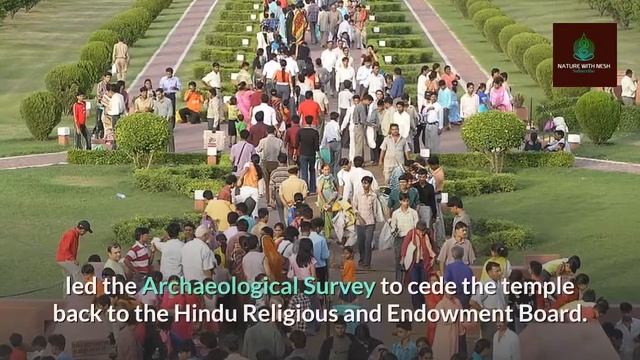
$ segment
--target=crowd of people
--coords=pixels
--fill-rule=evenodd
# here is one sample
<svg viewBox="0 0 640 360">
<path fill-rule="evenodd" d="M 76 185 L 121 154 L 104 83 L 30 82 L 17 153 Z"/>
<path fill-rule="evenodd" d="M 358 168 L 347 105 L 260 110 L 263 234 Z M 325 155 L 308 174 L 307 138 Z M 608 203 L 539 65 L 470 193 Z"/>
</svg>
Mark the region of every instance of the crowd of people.
<svg viewBox="0 0 640 360">
<path fill-rule="evenodd" d="M 209 130 L 218 130 L 226 122 L 233 169 L 218 192 L 205 191 L 206 206 L 200 223 L 169 223 L 162 237 L 152 238 L 150 228 L 136 228 L 131 248 L 113 242 L 107 249 L 107 262 L 95 261 L 80 266 L 78 255 L 79 238 L 93 231 L 86 219 L 62 235 L 55 260 L 74 281 L 111 278 L 118 282 L 178 281 L 228 282 L 233 278 L 244 281 L 297 282 L 311 277 L 325 283 L 333 276 L 346 283 L 375 266 L 372 250 L 388 239 L 393 249 L 395 280 L 405 282 L 434 282 L 441 278 L 459 285 L 473 276 L 472 265 L 477 265 L 472 236 L 473 223 L 460 198 L 452 196 L 443 201 L 445 170 L 438 157 L 441 134 L 474 114 L 490 110 L 513 111 L 513 100 L 507 74 L 495 68 L 486 83 L 464 83 L 449 65 L 423 66 L 417 81 L 417 94 L 407 94 L 401 68 L 383 70 L 374 46 L 367 45 L 367 8 L 356 1 L 327 3 L 311 0 L 290 6 L 286 1 L 264 1 L 264 18 L 256 36 L 258 47 L 252 63 L 243 62 L 236 78 L 237 90 L 225 103 L 219 63 L 201 80 L 208 93 L 205 97 L 194 80 L 182 94 L 186 107 L 176 110 L 182 83 L 170 67 L 155 90 L 149 78 L 132 102 L 122 77 L 125 61 L 118 56 L 118 83 L 112 84 L 112 73 L 105 73 L 97 88 L 96 126 L 92 136 L 116 146 L 114 132 L 118 119 L 127 113 L 152 112 L 165 118 L 172 131 L 177 117 L 189 123 L 201 123 L 204 109 Z M 319 336 L 320 322 L 299 322 L 289 327 L 275 321 L 255 323 L 174 321 L 139 324 L 134 321 L 114 325 L 111 336 L 116 359 L 316 359 L 327 360 L 377 359 L 389 360 L 520 359 L 518 335 L 527 324 L 501 322 L 480 324 L 480 339 L 468 350 L 465 324 L 446 322 L 428 323 L 426 333 L 414 339 L 416 323 L 402 322 L 390 329 L 399 340 L 389 345 L 371 336 L 368 324 L 359 324 L 352 330 L 342 317 L 333 324 L 333 335 L 323 340 L 318 354 L 307 351 L 307 337 Z M 511 265 L 505 245 L 494 243 L 489 259 L 481 265 L 483 282 L 546 282 L 562 276 L 577 285 L 574 292 L 549 298 L 539 296 L 473 295 L 460 291 L 455 295 L 411 295 L 414 309 L 516 309 L 525 303 L 539 309 L 584 308 L 587 318 L 596 321 L 609 307 L 589 286 L 589 276 L 579 272 L 581 258 L 573 256 L 543 263 L 532 261 L 525 270 Z M 102 288 L 94 302 L 103 309 L 111 307 L 132 310 L 142 304 L 170 310 L 176 306 L 214 309 L 221 306 L 241 310 L 244 303 L 267 308 L 276 303 L 288 308 L 317 309 L 339 304 L 361 306 L 362 300 L 347 292 L 333 298 L 297 294 L 287 297 L 198 296 L 187 294 L 105 294 Z M 64 336 L 36 337 L 30 347 L 15 333 L 8 346 L 0 345 L 0 359 L 25 360 L 27 350 L 36 353 L 28 358 L 48 359 L 40 353 L 47 347 L 54 359 L 70 359 Z M 606 331 L 623 360 L 639 359 L 640 320 L 631 318 L 631 305 L 620 304 L 623 316 L 619 323 L 605 325 Z M 526 150 L 564 151 L 567 131 L 564 120 L 555 118 L 550 128 L 556 132 L 556 142 L 542 146 L 533 133 L 523 144 Z M 91 147 L 86 121 L 84 94 L 79 94 L 74 110 L 78 146 Z M 445 216 L 452 213 L 451 234 L 446 233 Z M 312 47 L 323 46 L 320 55 L 312 59 Z M 377 230 L 387 228 L 388 237 L 383 240 Z M 172 139 L 168 151 L 176 150 Z"/>
</svg>

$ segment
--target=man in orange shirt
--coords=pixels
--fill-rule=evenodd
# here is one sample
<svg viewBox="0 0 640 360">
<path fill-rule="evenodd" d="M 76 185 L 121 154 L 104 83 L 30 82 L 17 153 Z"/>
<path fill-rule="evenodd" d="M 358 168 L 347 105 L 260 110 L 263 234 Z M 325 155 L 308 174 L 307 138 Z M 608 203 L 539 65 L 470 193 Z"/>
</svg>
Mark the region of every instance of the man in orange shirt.
<svg viewBox="0 0 640 360">
<path fill-rule="evenodd" d="M 72 277 L 74 282 L 78 281 L 82 281 L 82 277 L 77 259 L 79 241 L 80 237 L 88 233 L 93 233 L 89 222 L 85 220 L 81 220 L 76 227 L 68 230 L 63 234 L 58 246 L 56 253 L 56 262 L 62 267 L 65 278 L 68 276 Z M 68 292 L 65 288 L 65 297 Z"/>
<path fill-rule="evenodd" d="M 298 114 L 301 119 L 305 119 L 307 115 L 308 116 L 312 116 L 313 118 L 311 125 L 317 128 L 319 124 L 319 119 L 321 110 L 319 104 L 313 100 L 313 91 L 306 91 L 305 96 L 305 100 L 300 103 L 298 109 Z"/>
<path fill-rule="evenodd" d="M 200 123 L 200 112 L 203 102 L 203 98 L 199 91 L 196 88 L 196 83 L 192 80 L 188 85 L 188 89 L 185 93 L 184 100 L 188 106 L 179 110 L 179 114 L 184 122 L 189 122 L 192 124 L 196 124 Z"/>
</svg>

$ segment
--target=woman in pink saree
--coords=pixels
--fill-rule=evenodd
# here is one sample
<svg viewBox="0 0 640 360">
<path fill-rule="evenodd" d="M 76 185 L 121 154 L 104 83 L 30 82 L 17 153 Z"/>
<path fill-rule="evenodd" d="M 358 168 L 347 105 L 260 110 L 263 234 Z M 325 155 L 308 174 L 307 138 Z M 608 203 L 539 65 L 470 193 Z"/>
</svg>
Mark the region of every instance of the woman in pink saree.
<svg viewBox="0 0 640 360">
<path fill-rule="evenodd" d="M 493 110 L 498 110 L 504 112 L 508 112 L 513 110 L 509 94 L 507 89 L 503 86 L 504 82 L 503 77 L 497 77 L 493 83 L 493 87 L 490 91 L 490 102 Z"/>
<path fill-rule="evenodd" d="M 246 82 L 242 82 L 238 85 L 238 89 L 235 95 L 237 102 L 238 109 L 244 117 L 244 121 L 249 128 L 251 121 L 250 115 L 251 103 L 250 98 L 253 92 L 247 86 Z"/>
</svg>

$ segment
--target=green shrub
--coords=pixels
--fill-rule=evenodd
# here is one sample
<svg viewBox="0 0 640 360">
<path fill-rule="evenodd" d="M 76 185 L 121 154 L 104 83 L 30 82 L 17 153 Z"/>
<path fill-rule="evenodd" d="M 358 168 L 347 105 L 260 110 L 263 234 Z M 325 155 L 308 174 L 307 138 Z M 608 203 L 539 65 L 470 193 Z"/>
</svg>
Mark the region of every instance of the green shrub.
<svg viewBox="0 0 640 360">
<path fill-rule="evenodd" d="M 67 152 L 67 162 L 71 164 L 84 165 L 125 165 L 132 164 L 132 159 L 126 152 L 118 150 L 90 150 L 72 149 Z M 179 165 L 194 165 L 205 164 L 207 156 L 203 153 L 160 153 L 153 157 L 153 164 L 158 165 L 168 164 Z M 221 163 L 225 162 L 229 162 L 227 154 L 221 157 Z"/>
<path fill-rule="evenodd" d="M 111 63 L 112 50 L 106 43 L 99 41 L 92 41 L 85 44 L 85 45 L 80 52 L 80 60 L 92 62 L 97 70 L 92 76 L 91 83 L 99 81 L 101 73 L 110 69 Z"/>
<path fill-rule="evenodd" d="M 81 68 L 78 64 L 61 64 L 52 68 L 45 76 L 45 85 L 48 90 L 58 98 L 64 113 L 67 114 L 71 112 L 71 105 L 75 102 L 75 98 L 78 91 L 88 91 L 88 89 L 86 69 Z"/>
<path fill-rule="evenodd" d="M 473 218 L 471 224 L 475 254 L 489 255 L 490 251 L 491 245 L 495 243 L 501 243 L 511 250 L 522 250 L 532 247 L 534 238 L 533 232 L 530 228 L 508 220 L 493 218 Z M 452 232 L 453 216 L 448 213 L 444 215 L 445 233 L 449 236 Z"/>
<path fill-rule="evenodd" d="M 503 16 L 504 14 L 500 9 L 492 8 L 489 8 L 476 12 L 472 19 L 476 27 L 480 32 L 484 32 L 484 26 L 487 20 L 493 17 L 498 16 Z"/>
<path fill-rule="evenodd" d="M 155 19 L 163 10 L 171 5 L 171 0 L 136 0 L 133 6 L 135 8 L 140 8 L 144 9 Z"/>
<path fill-rule="evenodd" d="M 486 38 L 494 47 L 497 51 L 502 51 L 500 46 L 499 35 L 502 29 L 509 25 L 514 24 L 514 20 L 506 16 L 495 16 L 486 20 L 483 30 L 484 34 Z"/>
<path fill-rule="evenodd" d="M 237 35 L 242 34 L 246 34 L 250 37 L 255 37 L 255 32 L 258 31 L 259 26 L 253 22 L 248 19 L 245 21 L 236 21 L 232 22 L 226 21 L 217 21 L 214 27 L 214 32 L 227 33 L 235 34 Z M 252 32 L 246 32 L 246 26 L 252 25 Z"/>
<path fill-rule="evenodd" d="M 111 30 L 103 29 L 95 31 L 89 36 L 88 42 L 92 42 L 97 41 L 103 42 L 108 45 L 111 51 L 114 44 L 118 43 L 118 37 L 117 33 Z"/>
<path fill-rule="evenodd" d="M 491 171 L 499 173 L 503 171 L 505 153 L 512 149 L 520 146 L 525 132 L 525 126 L 522 121 L 518 119 L 514 113 L 491 110 L 491 111 L 476 114 L 468 118 L 462 128 L 461 135 L 462 139 L 468 148 L 474 151 L 478 151 L 484 153 L 490 161 L 491 167 Z"/>
<path fill-rule="evenodd" d="M 456 7 L 461 13 L 466 19 L 468 17 L 467 0 L 454 0 L 454 3 Z"/>
<path fill-rule="evenodd" d="M 146 31 L 152 22 L 153 18 L 149 12 L 142 8 L 131 8 L 113 17 L 102 26 L 101 29 L 111 30 L 116 33 L 118 37 L 122 37 L 123 41 L 130 45 L 134 43 L 139 39 L 143 37 Z"/>
<path fill-rule="evenodd" d="M 469 7 L 475 3 L 480 2 L 484 2 L 489 0 L 467 0 L 466 3 L 467 11 L 469 8 Z"/>
<path fill-rule="evenodd" d="M 371 12 L 378 13 L 388 12 L 395 11 L 402 11 L 403 9 L 402 3 L 394 2 L 375 2 L 370 4 L 371 6 Z"/>
<path fill-rule="evenodd" d="M 501 30 L 498 37 L 499 39 L 499 44 L 501 49 L 503 53 L 508 54 L 508 44 L 512 37 L 518 34 L 523 33 L 534 33 L 534 31 L 528 27 L 520 24 L 515 24 L 507 25 Z"/>
<path fill-rule="evenodd" d="M 250 53 L 248 49 L 244 48 L 239 49 L 214 47 L 212 48 L 203 48 L 201 51 L 200 60 L 213 62 L 230 63 L 238 63 L 236 57 L 238 54 L 242 54 L 245 56 L 245 60 L 249 60 Z"/>
<path fill-rule="evenodd" d="M 380 33 L 385 34 L 402 35 L 411 34 L 413 31 L 413 26 L 410 24 L 382 24 L 376 23 L 375 26 L 380 28 Z M 368 26 L 367 33 L 374 34 L 373 30 L 374 24 L 373 26 L 370 22 Z"/>
<path fill-rule="evenodd" d="M 548 98 L 552 98 L 553 76 L 552 78 L 553 66 L 553 58 L 549 58 L 544 60 L 539 63 L 536 69 L 536 78 L 539 84 L 542 88 L 545 94 Z"/>
<path fill-rule="evenodd" d="M 548 58 L 552 57 L 552 48 L 550 44 L 544 43 L 540 43 L 532 46 L 526 50 L 523 56 L 523 65 L 526 72 L 531 76 L 533 80 L 537 82 L 536 71 L 538 65 L 544 60 Z"/>
<path fill-rule="evenodd" d="M 226 2 L 225 5 L 225 10 L 237 10 L 239 11 L 254 10 L 253 5 L 253 3 L 247 2 L 237 2 L 239 3 L 233 2 Z"/>
<path fill-rule="evenodd" d="M 477 196 L 482 194 L 486 194 L 498 192 L 513 192 L 516 188 L 516 182 L 515 175 L 511 174 L 495 174 L 485 173 L 482 174 L 456 180 L 445 180 L 444 186 L 444 190 L 452 195 L 461 196 Z M 449 177 L 449 169 L 447 169 L 447 177 Z"/>
<path fill-rule="evenodd" d="M 101 78 L 102 72 L 106 70 L 106 69 L 101 70 L 91 61 L 82 60 L 77 63 L 78 68 L 81 70 L 82 77 L 83 87 L 89 94 L 93 84 L 99 82 Z"/>
<path fill-rule="evenodd" d="M 396 37 L 392 37 L 386 34 L 368 34 L 367 37 L 368 42 L 373 45 L 377 48 L 379 40 L 384 40 L 386 43 L 386 47 L 390 48 L 413 49 L 426 47 L 427 45 L 425 41 L 424 36 L 416 35 L 408 35 Z"/>
<path fill-rule="evenodd" d="M 231 47 L 240 48 L 245 47 L 242 43 L 243 39 L 248 39 L 250 44 L 246 47 L 255 48 L 255 36 L 245 35 L 236 35 L 217 33 L 210 33 L 205 35 L 205 42 L 207 45 L 223 47 Z"/>
<path fill-rule="evenodd" d="M 152 192 L 166 192 L 170 191 L 182 194 L 186 196 L 192 196 L 195 190 L 200 190 L 209 189 L 215 192 L 224 187 L 224 177 L 230 173 L 232 168 L 230 161 L 222 162 L 218 166 L 199 165 L 152 168 L 150 169 L 139 169 L 134 172 L 134 178 L 136 186 L 142 190 Z"/>
<path fill-rule="evenodd" d="M 401 23 L 406 21 L 406 16 L 404 12 L 383 12 L 381 13 L 375 14 L 375 20 L 376 22 L 385 23 Z"/>
<path fill-rule="evenodd" d="M 225 21 L 252 21 L 251 19 L 251 15 L 257 13 L 258 11 L 253 10 L 255 11 L 226 11 L 223 17 Z"/>
<path fill-rule="evenodd" d="M 621 105 L 605 92 L 601 91 L 590 91 L 579 98 L 576 104 L 576 115 L 582 129 L 592 141 L 593 143 L 598 145 L 606 143 L 617 129 L 620 123 L 620 119 Z"/>
<path fill-rule="evenodd" d="M 119 120 L 116 130 L 116 136 L 118 148 L 128 154 L 133 161 L 134 166 L 139 167 L 146 163 L 147 168 L 151 165 L 153 158 L 156 153 L 164 152 L 169 140 L 169 132 L 167 120 L 157 115 L 149 113 L 137 113 L 126 116 Z"/>
<path fill-rule="evenodd" d="M 468 18 L 473 19 L 473 18 L 477 12 L 487 9 L 498 9 L 498 7 L 494 4 L 489 1 L 478 1 L 470 5 L 467 6 L 467 12 Z"/>
<path fill-rule="evenodd" d="M 610 2 L 611 10 L 611 14 L 614 20 L 624 29 L 629 29 L 631 20 L 637 20 L 637 15 L 640 9 L 640 3 L 628 0 L 607 0 Z"/>
<path fill-rule="evenodd" d="M 640 107 L 636 106 L 623 106 L 621 110 L 619 130 L 625 132 L 634 132 L 640 130 Z"/>
<path fill-rule="evenodd" d="M 150 229 L 152 235 L 160 237 L 164 235 L 165 228 L 171 223 L 175 222 L 179 223 L 182 227 L 187 223 L 199 224 L 202 218 L 202 215 L 195 212 L 191 213 L 187 213 L 182 216 L 177 217 L 165 216 L 147 217 L 137 216 L 133 218 L 121 221 L 113 225 L 112 229 L 114 233 L 115 241 L 125 248 L 134 244 L 135 242 L 134 233 L 136 228 L 141 227 L 145 227 Z"/>
<path fill-rule="evenodd" d="M 386 64 L 384 61 L 384 56 L 388 55 L 392 56 L 392 64 L 422 64 L 426 62 L 431 62 L 433 59 L 433 51 L 430 49 L 393 49 L 379 48 L 379 54 L 381 63 Z"/>
<path fill-rule="evenodd" d="M 533 33 L 522 33 L 516 35 L 512 37 L 508 44 L 507 49 L 507 53 L 509 57 L 514 63 L 521 71 L 526 72 L 524 65 L 524 55 L 527 50 L 531 47 L 535 45 L 542 44 L 549 44 L 549 41 L 543 36 L 539 34 Z"/>
<path fill-rule="evenodd" d="M 20 115 L 33 137 L 37 140 L 47 140 L 50 132 L 61 122 L 62 108 L 58 98 L 50 92 L 34 92 L 22 100 L 20 106 Z"/>
<path fill-rule="evenodd" d="M 531 152 L 521 152 L 510 152 L 505 154 L 505 168 L 513 169 L 526 168 L 532 168 L 561 167 L 568 168 L 573 167 L 574 162 L 574 158 L 572 154 L 563 152 L 555 153 Z M 485 155 L 477 152 L 466 152 L 468 153 L 445 154 L 438 154 L 441 163 L 448 168 L 453 167 L 473 169 L 487 169 L 490 165 L 490 161 Z M 449 177 L 449 171 L 447 171 L 447 177 Z"/>
<path fill-rule="evenodd" d="M 577 98 L 591 90 L 591 88 L 587 87 L 553 87 L 552 90 L 552 96 L 554 99 L 561 98 Z"/>
</svg>

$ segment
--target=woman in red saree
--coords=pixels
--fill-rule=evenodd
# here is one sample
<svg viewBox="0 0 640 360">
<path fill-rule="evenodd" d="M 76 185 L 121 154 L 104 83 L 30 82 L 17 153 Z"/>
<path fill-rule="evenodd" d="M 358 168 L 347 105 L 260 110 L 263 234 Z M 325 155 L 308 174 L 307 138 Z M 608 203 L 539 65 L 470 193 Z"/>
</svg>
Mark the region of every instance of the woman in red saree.
<svg viewBox="0 0 640 360">
<path fill-rule="evenodd" d="M 424 295 L 427 309 L 435 309 L 438 304 L 443 298 L 443 294 L 428 293 L 428 294 Z M 427 322 L 427 330 L 426 334 L 427 342 L 432 348 L 433 346 L 437 323 L 433 322 Z M 433 284 L 433 283 L 438 281 L 440 277 L 436 272 L 431 272 L 428 276 L 429 278 L 429 282 Z"/>
<path fill-rule="evenodd" d="M 304 9 L 304 5 L 301 1 L 298 2 L 294 11 L 293 20 L 292 30 L 292 34 L 294 38 L 296 43 L 299 44 L 303 42 L 308 25 L 306 14 L 306 12 Z"/>
<path fill-rule="evenodd" d="M 420 220 L 414 228 L 405 236 L 401 250 L 401 258 L 402 264 L 405 270 L 405 284 L 411 282 L 421 283 L 427 281 L 426 275 L 430 273 L 434 265 L 436 254 L 434 253 L 432 245 L 428 235 L 428 228 L 426 222 Z M 424 305 L 425 301 L 424 295 L 415 293 L 412 297 L 412 304 L 414 309 L 419 309 Z"/>
</svg>

